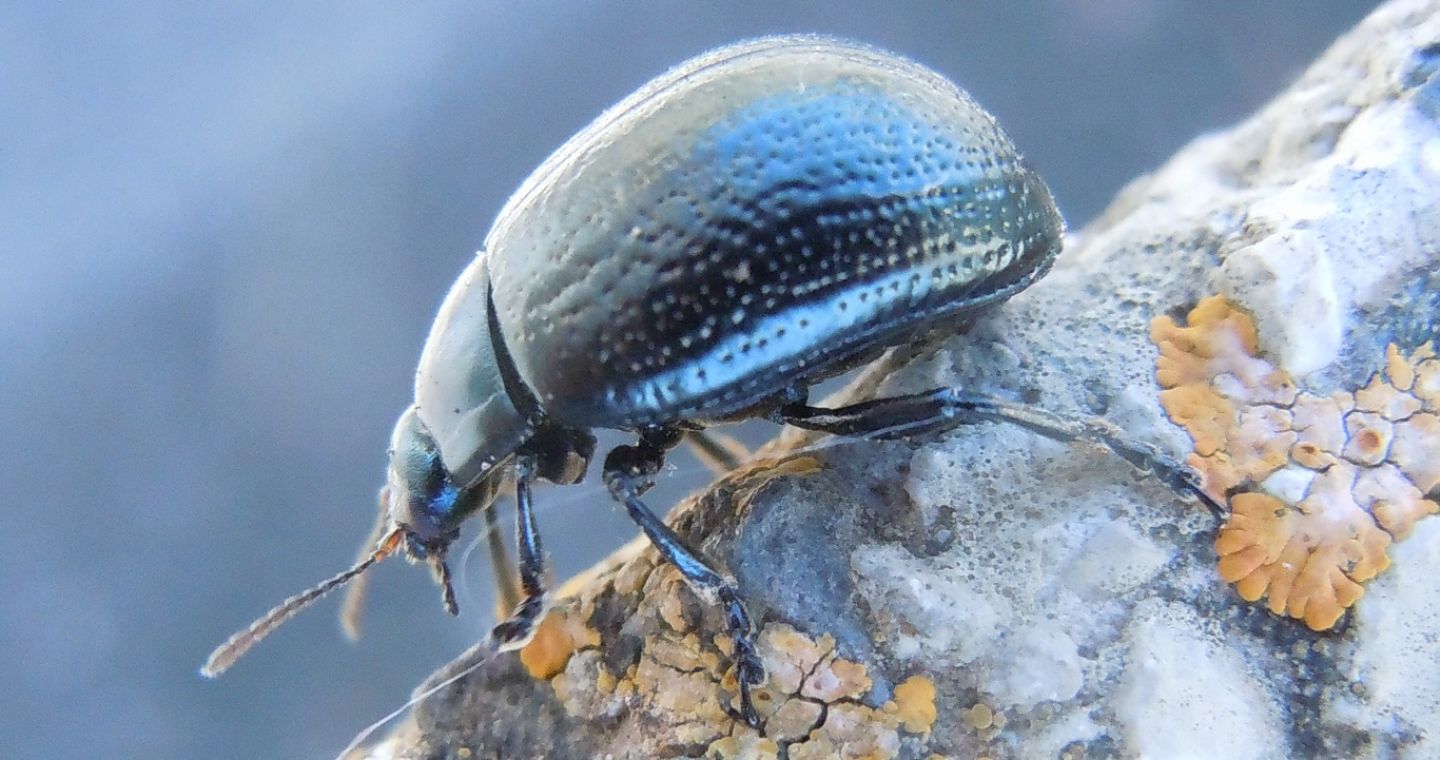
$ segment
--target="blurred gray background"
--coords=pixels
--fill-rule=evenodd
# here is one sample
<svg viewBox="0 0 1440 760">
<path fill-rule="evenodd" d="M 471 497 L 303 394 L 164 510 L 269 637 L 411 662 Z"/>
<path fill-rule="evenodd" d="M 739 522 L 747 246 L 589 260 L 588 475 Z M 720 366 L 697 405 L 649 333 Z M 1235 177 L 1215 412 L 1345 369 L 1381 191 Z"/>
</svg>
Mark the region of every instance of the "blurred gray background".
<svg viewBox="0 0 1440 760">
<path fill-rule="evenodd" d="M 371 522 L 389 428 L 409 398 L 411 373 L 435 307 L 482 239 L 495 212 L 532 167 L 598 112 L 667 67 L 718 43 L 776 31 L 820 31 L 857 38 L 907 54 L 955 79 L 996 115 L 1050 183 L 1073 228 L 1083 225 L 1128 178 L 1153 167 L 1199 132 L 1229 124 L 1262 103 L 1374 4 L 1362 1 L 1227 3 L 1070 0 L 1064 2 L 775 4 L 755 3 L 255 3 L 231 10 L 148 1 L 127 3 L 0 3 L 0 523 L 7 539 L 0 562 L 0 753 L 8 757 L 329 758 L 359 730 L 403 702 L 412 684 L 476 639 L 493 614 L 483 549 L 466 568 L 460 620 L 446 618 L 427 572 L 398 564 L 377 569 L 367 638 L 354 647 L 339 640 L 331 602 L 294 621 L 217 683 L 195 675 L 209 648 L 278 600 L 346 566 Z M 596 488 L 542 492 L 547 548 L 562 578 L 593 562 L 634 532 Z M 683 458 L 670 488 L 653 499 L 665 507 L 706 476 Z"/>
</svg>

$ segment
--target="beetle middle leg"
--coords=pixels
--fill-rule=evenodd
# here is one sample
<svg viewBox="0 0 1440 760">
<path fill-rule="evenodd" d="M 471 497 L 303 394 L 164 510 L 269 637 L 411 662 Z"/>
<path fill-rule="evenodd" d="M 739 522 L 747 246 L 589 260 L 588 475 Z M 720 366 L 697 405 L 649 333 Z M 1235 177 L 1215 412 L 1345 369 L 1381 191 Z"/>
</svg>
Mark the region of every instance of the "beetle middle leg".
<svg viewBox="0 0 1440 760">
<path fill-rule="evenodd" d="M 1116 425 L 1094 417 L 1072 417 L 982 394 L 971 393 L 957 388 L 940 388 L 920 393 L 877 399 L 832 409 L 809 406 L 804 401 L 783 405 L 773 416 L 775 420 L 801 428 L 840 435 L 870 437 L 880 439 L 906 437 L 986 421 L 1008 422 L 1061 442 L 1085 441 L 1102 445 L 1142 471 L 1152 473 L 1175 492 L 1193 494 L 1219 521 L 1228 518 L 1228 509 L 1206 493 L 1196 472 L 1151 444 L 1130 437 Z"/>
<path fill-rule="evenodd" d="M 752 623 L 733 579 L 714 570 L 697 554 L 686 546 L 681 537 L 647 506 L 639 497 L 653 485 L 656 475 L 664 465 L 665 451 L 679 442 L 682 432 L 674 428 L 655 428 L 644 431 L 637 445 L 616 447 L 607 456 L 603 470 L 603 480 L 612 497 L 623 504 L 631 518 L 635 521 L 664 558 L 678 570 L 695 593 L 708 602 L 724 607 L 727 630 L 733 641 L 740 706 L 740 717 L 751 726 L 758 727 L 760 720 L 752 702 L 751 687 L 765 681 L 765 669 L 754 644 Z"/>
</svg>

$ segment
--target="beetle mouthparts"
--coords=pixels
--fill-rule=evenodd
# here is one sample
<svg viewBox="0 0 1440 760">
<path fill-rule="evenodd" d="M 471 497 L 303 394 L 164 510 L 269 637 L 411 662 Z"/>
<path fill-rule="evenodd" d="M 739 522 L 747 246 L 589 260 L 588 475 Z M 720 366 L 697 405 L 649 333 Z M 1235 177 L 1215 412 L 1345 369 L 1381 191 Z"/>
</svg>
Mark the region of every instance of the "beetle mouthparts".
<svg viewBox="0 0 1440 760">
<path fill-rule="evenodd" d="M 447 613 L 453 616 L 458 615 L 459 611 L 453 586 L 451 571 L 441 554 L 434 554 L 431 559 L 432 567 L 436 580 L 442 587 L 442 603 Z"/>
</svg>

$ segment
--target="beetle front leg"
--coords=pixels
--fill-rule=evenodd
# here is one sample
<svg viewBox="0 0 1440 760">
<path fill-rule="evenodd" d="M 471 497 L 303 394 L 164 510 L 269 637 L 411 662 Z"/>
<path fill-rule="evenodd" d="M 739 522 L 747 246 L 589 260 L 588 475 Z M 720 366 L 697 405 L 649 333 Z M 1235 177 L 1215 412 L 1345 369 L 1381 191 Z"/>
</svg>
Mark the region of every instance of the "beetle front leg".
<svg viewBox="0 0 1440 760">
<path fill-rule="evenodd" d="M 346 591 L 339 616 L 342 631 L 347 639 L 353 642 L 360 638 L 362 613 L 367 593 L 369 576 L 362 574 L 353 580 Z M 379 514 L 370 534 L 361 545 L 356 561 L 360 561 L 370 554 L 385 537 L 386 529 L 389 525 L 387 497 L 382 489 L 379 500 Z"/>
<path fill-rule="evenodd" d="M 765 681 L 765 670 L 753 640 L 753 625 L 739 594 L 735 580 L 714 570 L 698 555 L 639 498 L 646 491 L 663 465 L 665 448 L 678 442 L 678 431 L 647 431 L 636 446 L 621 446 L 612 450 L 606 459 L 602 478 L 613 498 L 620 502 L 664 558 L 678 570 L 695 593 L 708 602 L 721 605 L 724 609 L 727 630 L 733 641 L 740 706 L 740 718 L 753 727 L 759 727 L 760 721 L 752 701 L 751 688 Z"/>
<path fill-rule="evenodd" d="M 521 455 L 515 465 L 515 493 L 517 509 L 517 524 L 516 537 L 519 559 L 517 568 L 497 567 L 497 572 L 503 572 L 507 580 L 499 582 L 500 604 L 506 604 L 505 595 L 514 595 L 519 598 L 508 618 L 496 625 L 487 637 L 476 643 L 458 657 L 429 676 L 412 693 L 412 698 L 418 699 L 492 660 L 501 653 L 525 646 L 532 638 L 537 625 L 547 608 L 546 592 L 543 585 L 545 567 L 542 546 L 531 503 L 531 484 L 535 476 L 533 460 Z M 487 513 L 487 528 L 493 531 L 496 526 Z M 517 570 L 519 585 L 518 590 L 512 572 Z M 492 543 L 491 549 L 503 548 Z M 494 504 L 485 508 L 493 512 Z"/>
<path fill-rule="evenodd" d="M 547 595 L 544 586 L 544 559 L 540 536 L 534 516 L 531 498 L 531 484 L 535 476 L 533 462 L 522 455 L 515 465 L 517 520 L 516 540 L 519 559 L 518 570 L 521 598 L 509 618 L 496 625 L 489 635 L 496 653 L 518 648 L 528 643 L 546 609 Z"/>
<path fill-rule="evenodd" d="M 906 437 L 986 421 L 1008 422 L 1061 442 L 1085 441 L 1102 445 L 1142 471 L 1152 473 L 1174 491 L 1194 495 L 1221 522 L 1228 518 L 1228 509 L 1205 492 L 1198 473 L 1153 445 L 1130 437 L 1118 427 L 1099 418 L 1066 416 L 1038 408 L 955 388 L 940 388 L 926 392 L 872 400 L 833 409 L 820 408 L 798 403 L 782 406 L 773 417 L 778 421 L 806 429 L 842 435 L 882 439 Z"/>
</svg>

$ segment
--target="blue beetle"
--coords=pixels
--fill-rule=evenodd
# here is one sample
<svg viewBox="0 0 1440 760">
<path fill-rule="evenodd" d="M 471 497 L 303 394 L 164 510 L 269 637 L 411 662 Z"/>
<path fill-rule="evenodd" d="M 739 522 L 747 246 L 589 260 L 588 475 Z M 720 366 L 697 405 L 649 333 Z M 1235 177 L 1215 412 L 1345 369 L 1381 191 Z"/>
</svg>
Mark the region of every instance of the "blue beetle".
<svg viewBox="0 0 1440 760">
<path fill-rule="evenodd" d="M 696 554 L 642 501 L 672 446 L 710 424 L 754 416 L 841 435 L 906 436 L 978 420 L 1005 419 L 1057 438 L 1098 440 L 1180 488 L 1200 493 L 1189 470 L 1096 420 L 1073 420 L 950 388 L 825 410 L 806 403 L 808 386 L 936 329 L 945 330 L 1023 290 L 1048 270 L 1062 246 L 1063 224 L 1050 192 L 990 116 L 953 84 L 918 64 L 871 47 L 817 36 L 780 36 L 723 47 L 679 65 L 604 113 L 546 160 L 503 207 L 481 251 L 453 285 L 431 329 L 416 375 L 414 404 L 401 415 L 391 440 L 380 522 L 359 563 L 290 600 L 216 650 L 202 672 L 215 676 L 297 610 L 398 550 L 434 568 L 448 609 L 456 610 L 445 556 L 468 517 L 490 509 L 506 480 L 515 484 L 522 600 L 489 637 L 494 652 L 524 645 L 544 610 L 543 555 L 529 495 L 535 478 L 566 484 L 583 479 L 595 447 L 594 428 L 634 431 L 637 441 L 608 452 L 601 475 L 608 490 L 701 596 L 722 605 L 734 649 L 742 719 L 757 722 L 749 691 L 765 677 L 752 641 L 752 623 L 733 581 Z"/>
</svg>

